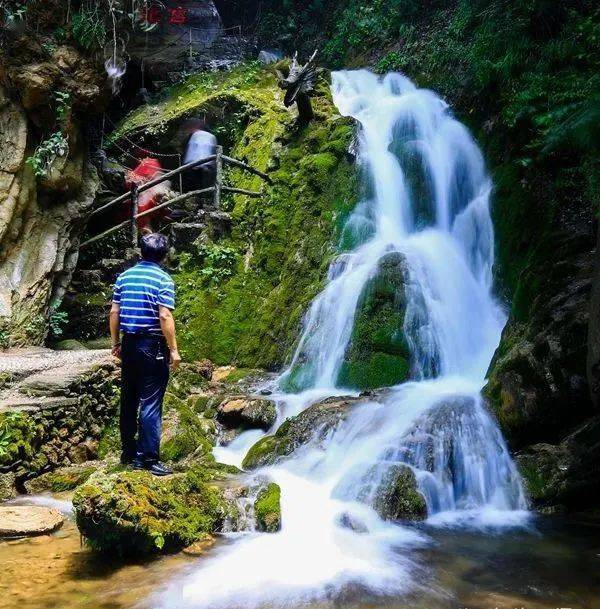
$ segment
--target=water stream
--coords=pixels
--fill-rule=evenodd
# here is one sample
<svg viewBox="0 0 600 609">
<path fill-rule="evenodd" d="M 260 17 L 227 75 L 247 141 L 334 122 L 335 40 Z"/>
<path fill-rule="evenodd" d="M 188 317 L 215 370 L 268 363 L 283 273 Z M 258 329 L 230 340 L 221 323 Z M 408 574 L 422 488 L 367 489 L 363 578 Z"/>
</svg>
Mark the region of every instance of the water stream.
<svg viewBox="0 0 600 609">
<path fill-rule="evenodd" d="M 435 596 L 435 586 L 429 585 L 417 552 L 432 541 L 424 529 L 382 520 L 372 508 L 370 499 L 390 468 L 403 464 L 412 468 L 427 503 L 428 527 L 467 526 L 485 530 L 526 524 L 526 503 L 520 481 L 497 426 L 484 407 L 479 392 L 506 318 L 492 292 L 494 240 L 489 208 L 490 184 L 481 153 L 465 127 L 453 118 L 448 106 L 431 91 L 419 89 L 398 73 L 381 78 L 365 70 L 337 72 L 332 75 L 332 96 L 341 114 L 354 117 L 360 125 L 358 163 L 365 177 L 366 194 L 347 221 L 343 241 L 351 244 L 331 266 L 328 282 L 309 309 L 294 357 L 279 379 L 279 423 L 326 396 L 350 393 L 340 386 L 340 371 L 351 339 L 357 307 L 366 284 L 377 274 L 381 258 L 395 251 L 403 258 L 406 267 L 404 332 L 411 351 L 412 381 L 396 386 L 377 399 L 366 399 L 325 441 L 302 447 L 289 460 L 258 472 L 275 480 L 282 488 L 282 531 L 273 535 L 249 534 L 222 550 L 195 571 L 169 585 L 155 600 L 160 607 L 294 607 L 343 599 L 351 590 L 352 598 L 401 598 L 425 589 Z M 233 445 L 217 450 L 217 457 L 238 465 L 256 436 L 239 437 Z M 286 393 L 291 381 L 303 390 Z"/>
</svg>

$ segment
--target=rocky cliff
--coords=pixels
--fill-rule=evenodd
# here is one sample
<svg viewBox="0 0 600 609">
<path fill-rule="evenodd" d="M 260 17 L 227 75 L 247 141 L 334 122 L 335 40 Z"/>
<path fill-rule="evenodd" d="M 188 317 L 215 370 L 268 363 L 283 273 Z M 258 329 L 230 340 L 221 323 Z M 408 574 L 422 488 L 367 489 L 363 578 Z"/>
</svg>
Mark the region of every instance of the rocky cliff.
<svg viewBox="0 0 600 609">
<path fill-rule="evenodd" d="M 0 129 L 2 141 L 0 156 L 0 345 L 42 344 L 48 330 L 48 321 L 61 298 L 77 260 L 78 236 L 83 226 L 83 217 L 93 202 L 98 184 L 96 172 L 90 161 L 81 117 L 96 112 L 106 97 L 102 70 L 70 45 L 57 45 L 52 37 L 25 32 L 11 32 L 4 38 L 0 63 Z"/>
</svg>

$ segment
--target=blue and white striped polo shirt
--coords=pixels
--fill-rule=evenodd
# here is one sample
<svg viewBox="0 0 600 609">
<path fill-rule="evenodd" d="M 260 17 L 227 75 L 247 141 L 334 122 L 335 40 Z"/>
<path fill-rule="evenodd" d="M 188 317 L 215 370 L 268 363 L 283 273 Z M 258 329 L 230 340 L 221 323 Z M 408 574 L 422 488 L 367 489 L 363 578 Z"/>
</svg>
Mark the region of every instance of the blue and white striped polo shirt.
<svg viewBox="0 0 600 609">
<path fill-rule="evenodd" d="M 114 290 L 113 302 L 120 305 L 120 329 L 126 333 L 142 333 L 161 334 L 159 318 L 159 305 L 161 305 L 173 310 L 175 304 L 174 283 L 170 276 L 155 263 L 145 261 L 141 261 L 133 267 L 123 272 L 117 279 Z"/>
</svg>

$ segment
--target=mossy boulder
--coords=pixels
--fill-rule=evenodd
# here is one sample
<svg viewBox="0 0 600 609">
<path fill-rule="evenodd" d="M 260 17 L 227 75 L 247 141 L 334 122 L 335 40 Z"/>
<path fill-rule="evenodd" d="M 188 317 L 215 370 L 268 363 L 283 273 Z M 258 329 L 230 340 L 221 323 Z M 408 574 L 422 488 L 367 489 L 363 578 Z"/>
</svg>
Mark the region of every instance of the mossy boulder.
<svg viewBox="0 0 600 609">
<path fill-rule="evenodd" d="M 166 478 L 158 478 L 145 471 L 126 471 L 109 474 L 97 473 L 76 490 L 73 500 L 77 526 L 89 545 L 94 550 L 122 555 L 144 555 L 178 550 L 204 538 L 205 534 L 219 531 L 230 509 L 222 492 L 212 481 L 218 474 L 208 468 L 193 468 L 183 474 L 176 474 Z"/>
<path fill-rule="evenodd" d="M 63 467 L 34 478 L 25 482 L 24 486 L 28 493 L 35 494 L 47 491 L 56 492 L 70 491 L 87 481 L 90 476 L 98 469 L 93 465 L 76 465 L 78 466 Z"/>
<path fill-rule="evenodd" d="M 281 490 L 278 484 L 274 483 L 270 483 L 259 492 L 254 503 L 254 509 L 256 520 L 257 530 L 272 533 L 281 530 L 281 507 L 280 503 L 281 495 Z"/>
<path fill-rule="evenodd" d="M 267 430 L 275 423 L 277 416 L 275 405 L 272 401 L 264 399 L 255 399 L 242 396 L 234 396 L 224 400 L 219 406 L 217 410 L 217 419 L 226 426 L 232 427 L 255 428 Z"/>
<path fill-rule="evenodd" d="M 357 307 L 351 339 L 337 381 L 337 385 L 354 389 L 371 389 L 394 385 L 404 381 L 408 378 L 410 370 L 409 359 L 410 353 L 404 333 L 404 319 L 406 307 L 406 298 L 405 287 L 408 280 L 408 272 L 404 256 L 399 253 L 389 253 L 380 260 L 376 274 L 365 286 Z"/>
<path fill-rule="evenodd" d="M 424 496 L 418 489 L 415 474 L 409 466 L 401 464 L 374 466 L 366 476 L 379 478 L 371 500 L 373 507 L 382 518 L 388 520 L 421 520 L 427 517 L 427 506 Z M 383 474 L 379 471 L 381 467 L 385 468 Z"/>
<path fill-rule="evenodd" d="M 312 405 L 297 416 L 287 419 L 278 429 L 274 435 L 265 436 L 252 446 L 245 457 L 242 464 L 245 469 L 253 469 L 258 467 L 272 464 L 281 458 L 289 455 L 300 446 L 312 441 L 316 443 L 322 442 L 325 438 L 335 430 L 338 426 L 362 400 L 361 398 L 347 397 L 332 397 Z"/>
</svg>

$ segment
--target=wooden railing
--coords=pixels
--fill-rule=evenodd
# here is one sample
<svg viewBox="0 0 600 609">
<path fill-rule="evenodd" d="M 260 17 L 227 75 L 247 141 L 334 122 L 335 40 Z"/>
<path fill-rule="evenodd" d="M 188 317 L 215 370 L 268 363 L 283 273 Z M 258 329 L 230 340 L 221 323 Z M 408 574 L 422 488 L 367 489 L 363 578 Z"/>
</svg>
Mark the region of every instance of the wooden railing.
<svg viewBox="0 0 600 609">
<path fill-rule="evenodd" d="M 107 236 L 117 231 L 131 223 L 133 245 L 137 247 L 137 219 L 153 213 L 162 208 L 198 195 L 212 192 L 215 207 L 219 209 L 222 192 L 229 192 L 254 197 L 260 197 L 261 193 L 244 189 L 231 187 L 223 184 L 223 165 L 228 164 L 242 169 L 260 177 L 267 182 L 271 183 L 270 177 L 266 174 L 237 159 L 224 155 L 221 146 L 216 146 L 216 154 L 183 165 L 139 186 L 135 185 L 127 192 L 96 209 L 92 210 L 88 216 L 88 220 L 115 205 L 131 199 L 132 203 L 132 214 L 130 218 L 83 242 L 79 247 L 82 248 Z M 142 212 L 138 211 L 139 194 L 163 182 L 190 170 L 214 161 L 216 169 L 214 186 L 181 194 L 166 201 L 148 210 Z"/>
</svg>

